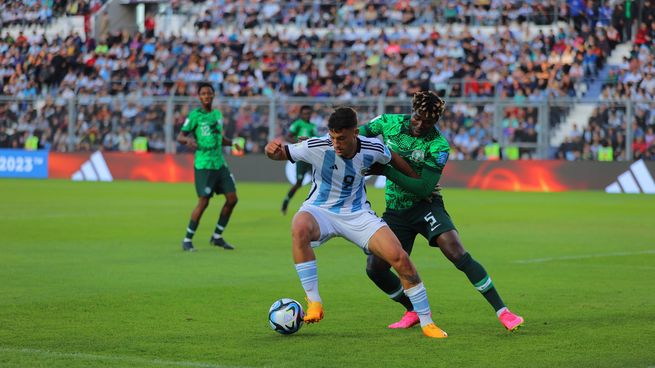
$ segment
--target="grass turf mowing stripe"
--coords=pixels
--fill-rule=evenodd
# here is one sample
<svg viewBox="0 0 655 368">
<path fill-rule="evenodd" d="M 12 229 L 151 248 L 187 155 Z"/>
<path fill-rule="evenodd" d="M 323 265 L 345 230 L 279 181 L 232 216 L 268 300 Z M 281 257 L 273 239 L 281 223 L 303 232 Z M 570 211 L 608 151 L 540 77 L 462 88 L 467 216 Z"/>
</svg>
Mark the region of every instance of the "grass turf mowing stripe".
<svg viewBox="0 0 655 368">
<path fill-rule="evenodd" d="M 218 365 L 210 363 L 182 361 L 171 361 L 156 359 L 150 359 L 131 356 L 113 355 L 108 355 L 92 354 L 80 352 L 60 352 L 47 350 L 28 348 L 20 348 L 0 347 L 0 352 L 16 353 L 49 357 L 84 360 L 97 361 L 111 361 L 138 364 L 143 364 L 169 366 L 203 368 L 248 368 L 244 366 L 222 365 Z"/>
<path fill-rule="evenodd" d="M 655 254 L 655 250 L 645 250 L 647 251 L 627 252 L 621 252 L 603 253 L 571 256 L 551 257 L 538 258 L 512 261 L 514 263 L 518 263 L 522 264 L 529 263 L 540 263 L 552 261 L 567 260 L 576 260 L 593 258 L 604 257 L 610 257 L 629 256 L 647 254 Z"/>
</svg>

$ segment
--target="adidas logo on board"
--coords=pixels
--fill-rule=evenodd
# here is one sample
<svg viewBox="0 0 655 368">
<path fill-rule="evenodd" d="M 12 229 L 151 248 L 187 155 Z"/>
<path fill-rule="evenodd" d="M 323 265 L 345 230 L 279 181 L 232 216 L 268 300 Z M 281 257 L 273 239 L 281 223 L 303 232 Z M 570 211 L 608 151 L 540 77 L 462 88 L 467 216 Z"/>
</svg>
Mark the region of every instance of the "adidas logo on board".
<svg viewBox="0 0 655 368">
<path fill-rule="evenodd" d="M 76 171 L 72 176 L 72 181 L 112 181 L 113 178 L 101 152 L 97 151 L 90 156 L 90 159 L 85 162 L 81 165 L 80 170 Z"/>
<path fill-rule="evenodd" d="M 630 169 L 618 176 L 617 180 L 606 187 L 605 190 L 608 193 L 638 193 L 655 194 L 655 181 L 642 159 L 630 165 Z"/>
</svg>

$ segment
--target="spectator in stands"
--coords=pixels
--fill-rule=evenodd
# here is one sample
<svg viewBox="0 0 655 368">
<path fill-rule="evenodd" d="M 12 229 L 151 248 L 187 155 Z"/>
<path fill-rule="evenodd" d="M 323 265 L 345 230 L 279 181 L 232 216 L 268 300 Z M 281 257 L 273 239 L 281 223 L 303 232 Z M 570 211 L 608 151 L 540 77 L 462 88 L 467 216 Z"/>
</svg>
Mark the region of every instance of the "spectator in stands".
<svg viewBox="0 0 655 368">
<path fill-rule="evenodd" d="M 215 39 L 182 36 L 158 37 L 114 33 L 85 43 L 75 34 L 53 39 L 25 35 L 0 40 L 0 89 L 13 96 L 41 96 L 51 93 L 66 98 L 96 90 L 99 98 L 133 96 L 137 97 L 174 95 L 187 96 L 194 87 L 193 81 L 210 80 L 219 94 L 233 96 L 264 95 L 304 95 L 349 98 L 365 95 L 408 96 L 421 88 L 433 87 L 455 96 L 501 96 L 514 99 L 518 103 L 540 100 L 547 96 L 580 95 L 584 90 L 582 72 L 594 77 L 618 40 L 616 28 L 608 27 L 607 32 L 586 21 L 592 13 L 596 16 L 618 12 L 591 6 L 586 2 L 576 3 L 584 14 L 574 28 L 564 27 L 556 32 L 537 33 L 535 38 L 523 38 L 500 26 L 494 34 L 486 35 L 464 29 L 460 32 L 423 29 L 416 33 L 404 28 L 402 24 L 416 25 L 429 19 L 444 19 L 450 7 L 438 8 L 421 1 L 415 11 L 403 2 L 309 6 L 301 3 L 266 4 L 266 11 L 257 12 L 257 6 L 208 0 L 204 16 L 211 26 L 237 24 L 257 26 L 295 21 L 286 14 L 293 11 L 310 26 L 371 24 L 369 29 L 346 31 L 342 29 L 318 37 L 311 28 L 299 36 L 285 31 L 246 36 L 219 32 Z M 453 4 L 453 22 L 481 23 L 530 19 L 525 2 L 490 2 L 484 5 L 463 0 Z M 646 99 L 653 96 L 647 87 L 653 78 L 645 72 L 650 65 L 648 47 L 638 48 L 627 71 L 611 74 L 625 82 L 603 94 L 618 96 L 636 95 Z M 134 116 L 125 99 L 109 110 L 119 114 L 117 123 L 127 126 L 153 126 L 147 109 Z M 489 112 L 471 111 L 460 114 L 452 131 L 456 133 L 466 124 L 466 130 L 488 131 Z M 506 122 L 506 138 L 521 141 L 526 131 L 527 108 L 513 111 L 513 119 Z M 75 1 L 56 11 L 95 8 L 97 2 Z M 565 109 L 553 105 L 550 119 L 555 122 L 565 116 Z M 240 127 L 255 139 L 258 129 L 254 120 Z M 556 2 L 531 5 L 536 13 L 546 8 L 554 9 Z M 558 15 L 567 19 L 570 5 L 559 3 Z M 381 22 L 396 27 L 390 32 L 380 31 Z M 52 126 L 49 135 L 53 142 L 58 129 Z M 484 146 L 490 137 L 474 136 Z M 162 132 L 160 128 L 146 129 L 153 136 Z M 31 54 L 36 49 L 46 50 L 42 56 Z M 105 128 L 98 131 L 104 143 Z M 30 59 L 16 68 L 16 61 Z M 101 114 L 100 109 L 93 109 L 89 114 Z M 645 121 L 654 115 L 643 112 Z"/>
</svg>

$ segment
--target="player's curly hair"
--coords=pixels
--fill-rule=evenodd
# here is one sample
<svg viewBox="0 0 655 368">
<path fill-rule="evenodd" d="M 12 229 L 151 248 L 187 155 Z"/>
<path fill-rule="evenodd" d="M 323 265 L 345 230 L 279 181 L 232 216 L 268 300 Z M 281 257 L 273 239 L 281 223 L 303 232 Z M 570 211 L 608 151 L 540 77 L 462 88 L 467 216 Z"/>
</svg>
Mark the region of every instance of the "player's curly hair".
<svg viewBox="0 0 655 368">
<path fill-rule="evenodd" d="M 437 122 L 444 113 L 445 109 L 445 102 L 433 91 L 421 91 L 414 94 L 412 101 L 412 107 L 415 112 L 421 115 L 425 116 L 429 118 L 435 118 Z"/>
</svg>

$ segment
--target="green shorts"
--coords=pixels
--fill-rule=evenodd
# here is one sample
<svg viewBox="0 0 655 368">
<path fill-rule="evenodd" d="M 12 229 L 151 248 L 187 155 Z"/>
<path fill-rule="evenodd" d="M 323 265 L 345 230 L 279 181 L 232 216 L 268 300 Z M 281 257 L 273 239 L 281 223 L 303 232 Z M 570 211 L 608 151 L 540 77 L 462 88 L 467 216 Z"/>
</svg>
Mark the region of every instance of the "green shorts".
<svg viewBox="0 0 655 368">
<path fill-rule="evenodd" d="M 219 169 L 195 169 L 194 172 L 196 190 L 198 197 L 212 197 L 214 193 L 220 194 L 236 192 L 236 188 L 234 179 L 227 166 L 223 166 Z"/>
<path fill-rule="evenodd" d="M 409 254 L 411 253 L 416 235 L 420 234 L 427 239 L 430 246 L 437 247 L 436 239 L 439 235 L 448 231 L 456 229 L 450 217 L 445 208 L 442 197 L 435 197 L 432 202 L 422 201 L 409 209 L 399 210 L 393 210 L 387 209 L 382 217 L 400 241 L 405 251 Z"/>
<path fill-rule="evenodd" d="M 302 183 L 305 174 L 308 173 L 311 175 L 312 167 L 312 165 L 308 163 L 302 161 L 298 161 L 295 163 L 296 167 L 296 182 L 300 181 Z"/>
</svg>

